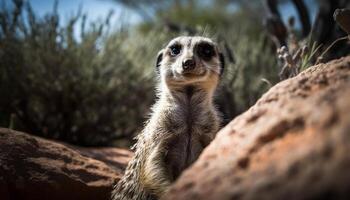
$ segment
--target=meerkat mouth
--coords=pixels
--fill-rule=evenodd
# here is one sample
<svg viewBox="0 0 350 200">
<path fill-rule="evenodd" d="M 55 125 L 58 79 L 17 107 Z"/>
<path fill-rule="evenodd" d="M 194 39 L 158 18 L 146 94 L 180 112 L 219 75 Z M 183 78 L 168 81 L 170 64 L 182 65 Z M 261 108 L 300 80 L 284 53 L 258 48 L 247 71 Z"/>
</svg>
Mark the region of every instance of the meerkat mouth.
<svg viewBox="0 0 350 200">
<path fill-rule="evenodd" d="M 194 70 L 192 71 L 187 71 L 175 72 L 175 77 L 181 77 L 185 79 L 194 79 L 202 77 L 207 75 L 208 71 L 209 70 Z"/>
<path fill-rule="evenodd" d="M 183 77 L 191 79 L 191 78 L 195 78 L 202 77 L 206 75 L 207 71 L 204 71 L 200 73 L 195 73 L 187 72 L 182 74 Z"/>
<path fill-rule="evenodd" d="M 169 80 L 168 84 L 177 85 L 185 85 L 197 83 L 206 81 L 209 73 L 209 70 L 204 70 L 203 72 L 197 73 L 193 72 L 189 72 L 178 74 L 174 74 L 174 76 Z"/>
</svg>

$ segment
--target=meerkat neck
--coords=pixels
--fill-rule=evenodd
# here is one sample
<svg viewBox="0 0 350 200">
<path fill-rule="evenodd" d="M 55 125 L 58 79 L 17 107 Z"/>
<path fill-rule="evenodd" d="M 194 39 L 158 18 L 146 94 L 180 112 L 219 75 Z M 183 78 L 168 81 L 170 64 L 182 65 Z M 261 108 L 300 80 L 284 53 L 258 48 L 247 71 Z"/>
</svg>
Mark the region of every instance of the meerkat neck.
<svg viewBox="0 0 350 200">
<path fill-rule="evenodd" d="M 169 89 L 169 88 L 162 89 L 162 91 L 160 95 L 160 100 L 166 101 L 170 104 L 174 105 L 184 105 L 201 106 L 205 108 L 211 108 L 213 104 L 213 91 L 209 91 L 204 89 L 199 86 L 195 85 L 186 85 L 188 86 L 184 86 L 176 88 Z"/>
</svg>

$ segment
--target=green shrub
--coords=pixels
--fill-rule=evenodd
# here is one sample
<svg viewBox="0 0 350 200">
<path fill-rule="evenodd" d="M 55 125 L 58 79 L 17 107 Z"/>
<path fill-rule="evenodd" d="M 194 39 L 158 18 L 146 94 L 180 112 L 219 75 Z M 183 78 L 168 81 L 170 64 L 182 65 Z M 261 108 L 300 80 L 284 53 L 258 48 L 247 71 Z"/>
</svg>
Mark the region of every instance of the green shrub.
<svg viewBox="0 0 350 200">
<path fill-rule="evenodd" d="M 144 69 L 135 63 L 129 55 L 123 48 L 124 41 L 128 34 L 121 31 L 116 33 L 106 42 L 107 38 L 105 32 L 108 27 L 108 23 L 95 23 L 87 30 L 83 30 L 82 35 L 79 42 L 74 36 L 74 28 L 78 19 L 82 20 L 81 25 L 85 23 L 85 17 L 80 15 L 71 18 L 66 25 L 59 25 L 59 17 L 55 11 L 41 19 L 37 18 L 31 9 L 29 4 L 25 5 L 25 10 L 28 16 L 24 17 L 23 5 L 20 1 L 12 12 L 2 8 L 1 14 L 0 53 L 0 67 L 1 71 L 0 84 L 0 89 L 2 97 L 0 101 L 1 126 L 7 126 L 11 123 L 15 128 L 44 136 L 82 145 L 92 145 L 109 144 L 113 138 L 128 136 L 129 138 L 141 126 L 153 98 L 153 86 L 152 77 L 145 76 Z"/>
<path fill-rule="evenodd" d="M 103 22 L 96 22 L 86 27 L 86 16 L 78 13 L 65 24 L 61 23 L 56 10 L 42 18 L 38 18 L 33 12 L 29 4 L 25 4 L 20 0 L 13 0 L 15 7 L 11 10 L 2 8 L 0 12 L 0 126 L 10 127 L 46 137 L 81 145 L 131 145 L 132 137 L 141 129 L 155 97 L 154 92 L 155 78 L 154 68 L 156 54 L 172 37 L 189 33 L 185 30 L 175 32 L 165 28 L 159 21 L 151 22 L 147 21 L 132 27 L 124 27 L 109 33 L 111 29 L 108 18 Z M 219 107 L 228 121 L 251 106 L 277 79 L 276 59 L 270 48 L 270 44 L 263 32 L 261 25 L 256 24 L 257 17 L 251 19 L 253 12 L 221 13 L 216 10 L 220 15 L 205 15 L 206 10 L 200 10 L 186 17 L 186 7 L 183 12 L 169 11 L 169 20 L 181 19 L 182 25 L 194 27 L 197 34 L 211 37 L 216 40 L 220 37 L 219 45 L 225 45 L 234 52 L 235 62 L 227 62 L 221 86 L 217 96 Z M 77 38 L 74 34 L 78 24 L 82 30 L 81 36 Z M 158 15 L 163 17 L 166 10 Z M 223 22 L 215 24 L 215 20 Z"/>
<path fill-rule="evenodd" d="M 225 69 L 224 77 L 222 81 L 222 85 L 219 89 L 218 99 L 218 103 L 225 117 L 225 121 L 228 122 L 237 115 L 246 110 L 255 103 L 257 99 L 273 85 L 278 82 L 278 74 L 279 70 L 277 66 L 277 62 L 272 49 L 264 34 L 262 34 L 257 38 L 251 39 L 253 38 L 246 37 L 246 31 L 236 32 L 229 32 L 226 38 L 229 44 L 232 44 L 232 48 L 234 51 L 235 59 L 235 63 L 228 63 Z"/>
</svg>

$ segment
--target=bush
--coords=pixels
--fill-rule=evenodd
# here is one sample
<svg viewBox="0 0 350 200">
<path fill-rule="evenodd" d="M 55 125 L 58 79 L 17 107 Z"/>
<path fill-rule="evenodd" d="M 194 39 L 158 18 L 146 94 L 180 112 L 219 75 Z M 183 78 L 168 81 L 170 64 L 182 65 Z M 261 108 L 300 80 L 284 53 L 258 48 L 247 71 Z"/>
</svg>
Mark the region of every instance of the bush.
<svg viewBox="0 0 350 200">
<path fill-rule="evenodd" d="M 190 33 L 186 30 L 174 31 L 164 27 L 159 21 L 152 22 L 146 21 L 134 27 L 125 27 L 110 33 L 109 17 L 103 22 L 96 22 L 86 28 L 86 16 L 78 13 L 65 24 L 61 23 L 56 10 L 42 18 L 38 18 L 33 12 L 29 4 L 25 4 L 20 0 L 13 0 L 15 7 L 11 10 L 2 8 L 0 15 L 0 91 L 3 98 L 0 98 L 0 126 L 7 126 L 43 136 L 81 145 L 130 145 L 133 137 L 141 128 L 150 107 L 154 100 L 154 63 L 157 52 L 173 37 Z M 221 86 L 217 98 L 220 110 L 224 113 L 226 122 L 252 105 L 277 79 L 276 59 L 264 34 L 261 25 L 255 25 L 257 18 L 251 19 L 249 12 L 239 12 L 234 14 L 224 13 L 215 16 L 202 13 L 211 13 L 204 10 L 193 12 L 197 17 L 190 15 L 187 19 L 184 14 L 189 12 L 177 12 L 173 11 L 169 13 L 169 20 L 181 19 L 183 27 L 195 27 L 195 34 L 202 34 L 217 39 L 227 55 L 233 50 L 235 61 L 227 62 Z M 79 38 L 74 35 L 77 24 L 81 26 L 82 32 Z M 215 24 L 215 20 L 220 21 L 219 17 L 223 18 L 219 24 Z M 160 13 L 159 20 L 167 12 Z M 211 24 L 205 24 L 208 20 Z"/>
<path fill-rule="evenodd" d="M 69 20 L 66 25 L 59 25 L 59 17 L 56 10 L 42 19 L 38 19 L 34 14 L 29 4 L 23 5 L 22 1 L 14 1 L 16 6 L 11 12 L 3 8 L 1 12 L 0 53 L 0 67 L 1 71 L 0 84 L 0 90 L 3 97 L 0 101 L 1 126 L 7 126 L 12 123 L 13 128 L 21 129 L 31 133 L 83 145 L 98 145 L 110 143 L 113 138 L 131 136 L 142 124 L 145 114 L 148 110 L 153 98 L 153 86 L 152 77 L 146 76 L 143 68 L 135 63 L 126 50 L 122 49 L 124 40 L 128 34 L 121 31 L 117 33 L 106 42 L 106 31 L 108 27 L 108 20 L 104 23 L 95 23 L 87 30 L 83 31 L 79 42 L 74 36 L 74 28 L 78 19 L 82 20 L 81 24 L 84 28 L 86 17 L 79 14 Z M 24 17 L 26 10 L 28 16 Z"/>
</svg>

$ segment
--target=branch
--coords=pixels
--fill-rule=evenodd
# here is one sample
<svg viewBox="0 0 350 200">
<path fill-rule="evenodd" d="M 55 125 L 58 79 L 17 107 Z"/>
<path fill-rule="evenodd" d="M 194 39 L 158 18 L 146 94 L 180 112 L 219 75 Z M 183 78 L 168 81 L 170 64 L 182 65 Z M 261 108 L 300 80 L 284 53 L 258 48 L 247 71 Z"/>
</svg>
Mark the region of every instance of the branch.
<svg viewBox="0 0 350 200">
<path fill-rule="evenodd" d="M 305 5 L 303 0 L 293 0 L 293 2 L 297 10 L 299 17 L 300 22 L 301 20 L 303 36 L 305 37 L 309 34 L 311 29 L 311 25 L 310 21 L 309 14 L 307 7 Z"/>
<path fill-rule="evenodd" d="M 265 25 L 269 34 L 274 42 L 276 46 L 276 48 L 278 48 L 282 46 L 287 46 L 286 40 L 287 38 L 287 30 L 282 20 L 278 11 L 277 6 L 276 0 L 266 0 L 264 1 L 265 3 L 264 4 L 268 13 L 268 16 L 265 22 Z"/>
</svg>

